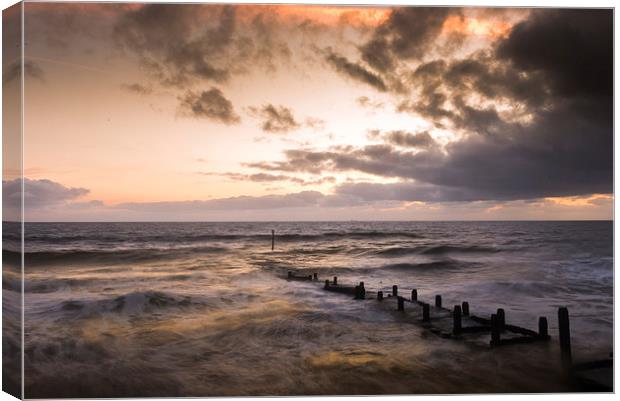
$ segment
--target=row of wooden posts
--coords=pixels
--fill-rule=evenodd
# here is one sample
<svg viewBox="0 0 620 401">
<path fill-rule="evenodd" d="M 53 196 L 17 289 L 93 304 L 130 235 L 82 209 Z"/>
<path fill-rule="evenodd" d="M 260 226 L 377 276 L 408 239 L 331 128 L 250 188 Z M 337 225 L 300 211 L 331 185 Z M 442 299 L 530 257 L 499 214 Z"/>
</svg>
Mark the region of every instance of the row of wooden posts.
<svg viewBox="0 0 620 401">
<path fill-rule="evenodd" d="M 511 344 L 526 343 L 537 341 L 545 341 L 550 339 L 547 318 L 542 316 L 538 319 L 538 332 L 520 327 L 506 324 L 505 310 L 500 308 L 488 319 L 471 315 L 469 303 L 465 301 L 453 307 L 452 314 L 452 334 L 456 335 L 479 332 L 490 331 L 491 335 L 490 345 L 495 346 Z M 567 307 L 560 307 L 558 311 L 559 341 L 563 366 L 570 367 L 572 363 L 569 316 Z M 324 280 L 324 289 L 354 295 L 354 299 L 366 300 L 366 289 L 363 281 L 354 287 L 338 284 L 338 277 L 334 276 L 332 281 Z M 431 322 L 430 304 L 418 300 L 418 290 L 412 288 L 410 302 L 422 305 L 422 322 Z M 388 297 L 397 297 L 397 311 L 405 311 L 405 298 L 399 295 L 398 286 L 393 284 L 391 294 L 387 294 Z M 318 282 L 318 273 L 306 276 L 295 276 L 289 270 L 287 278 Z M 524 335 L 521 337 L 502 339 L 501 332 L 506 330 Z M 463 317 L 467 317 L 482 326 L 463 327 L 462 322 Z M 436 308 L 444 309 L 442 305 L 442 295 L 436 295 L 434 304 Z M 379 290 L 376 294 L 377 301 L 383 301 L 386 295 L 383 290 Z"/>
</svg>

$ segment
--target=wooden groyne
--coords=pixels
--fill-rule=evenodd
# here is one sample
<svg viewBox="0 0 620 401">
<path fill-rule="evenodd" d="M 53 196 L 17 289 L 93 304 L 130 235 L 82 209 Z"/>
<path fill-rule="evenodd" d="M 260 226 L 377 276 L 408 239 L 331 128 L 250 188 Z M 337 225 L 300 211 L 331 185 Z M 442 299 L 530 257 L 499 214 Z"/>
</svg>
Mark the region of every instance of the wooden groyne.
<svg viewBox="0 0 620 401">
<path fill-rule="evenodd" d="M 550 340 L 546 316 L 538 318 L 538 331 L 506 323 L 506 312 L 500 308 L 488 318 L 477 316 L 471 313 L 469 303 L 465 301 L 450 308 L 444 307 L 441 294 L 436 295 L 432 304 L 420 300 L 416 289 L 411 290 L 410 295 L 406 297 L 400 294 L 398 286 L 393 284 L 391 291 L 368 291 L 363 281 L 356 285 L 350 285 L 339 282 L 337 277 L 320 281 L 317 273 L 306 275 L 298 275 L 289 271 L 286 279 L 292 281 L 303 281 L 321 284 L 323 289 L 327 291 L 348 295 L 357 300 L 376 300 L 380 308 L 388 310 L 395 310 L 403 313 L 402 319 L 412 323 L 417 323 L 428 330 L 445 338 L 463 339 L 470 335 L 478 340 L 481 334 L 485 334 L 490 337 L 488 344 L 493 347 L 514 344 L 519 344 Z"/>
<path fill-rule="evenodd" d="M 418 298 L 418 289 L 412 289 L 410 295 L 401 294 L 397 285 L 393 285 L 391 290 L 368 291 L 363 281 L 356 285 L 340 283 L 337 276 L 329 279 L 320 280 L 317 273 L 306 275 L 298 275 L 290 271 L 285 278 L 290 281 L 304 281 L 317 285 L 321 285 L 324 290 L 349 296 L 354 300 L 374 301 L 376 307 L 398 315 L 399 320 L 417 325 L 443 338 L 483 344 L 492 348 L 520 344 L 547 342 L 551 340 L 548 329 L 548 322 L 545 316 L 538 317 L 538 328 L 534 330 L 507 323 L 506 313 L 501 307 L 488 317 L 478 316 L 471 312 L 469 302 L 465 301 L 449 308 L 444 306 L 441 294 L 435 295 L 433 303 L 427 303 Z M 562 307 L 558 309 L 559 345 L 564 372 L 576 380 L 585 383 L 589 389 L 596 391 L 613 391 L 613 379 L 609 380 L 613 372 L 613 359 L 610 353 L 610 359 L 573 365 L 572 359 L 568 308 Z"/>
</svg>

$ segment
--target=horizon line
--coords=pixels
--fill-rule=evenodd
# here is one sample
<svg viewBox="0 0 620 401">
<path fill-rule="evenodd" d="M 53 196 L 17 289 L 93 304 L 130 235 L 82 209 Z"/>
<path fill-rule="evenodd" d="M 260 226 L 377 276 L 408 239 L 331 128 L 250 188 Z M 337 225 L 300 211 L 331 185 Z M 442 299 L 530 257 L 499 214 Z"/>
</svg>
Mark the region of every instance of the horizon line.
<svg viewBox="0 0 620 401">
<path fill-rule="evenodd" d="M 474 219 L 468 220 L 396 220 L 375 220 L 351 219 L 349 220 L 144 220 L 110 221 L 23 221 L 23 223 L 35 223 L 39 224 L 46 223 L 52 224 L 63 223 L 80 223 L 84 224 L 97 223 L 343 223 L 358 222 L 362 223 L 377 222 L 409 222 L 413 223 L 418 222 L 614 222 L 616 219 L 550 219 L 546 220 L 542 219 L 525 219 L 503 220 L 499 219 L 479 220 Z M 2 223 L 22 223 L 22 221 L 2 220 Z"/>
</svg>

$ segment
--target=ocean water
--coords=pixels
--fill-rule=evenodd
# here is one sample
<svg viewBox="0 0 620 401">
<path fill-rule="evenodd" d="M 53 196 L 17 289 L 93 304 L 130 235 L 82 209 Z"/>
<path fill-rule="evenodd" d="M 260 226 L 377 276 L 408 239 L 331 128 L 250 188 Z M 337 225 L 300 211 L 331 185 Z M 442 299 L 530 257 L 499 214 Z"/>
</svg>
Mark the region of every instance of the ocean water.
<svg viewBox="0 0 620 401">
<path fill-rule="evenodd" d="M 566 305 L 570 311 L 573 355 L 575 362 L 606 358 L 613 349 L 613 222 L 359 222 L 265 223 L 30 223 L 25 225 L 25 350 L 26 397 L 272 395 L 325 394 L 406 394 L 573 391 L 560 373 L 557 346 L 557 307 Z M 395 314 L 376 308 L 376 301 L 353 301 L 349 297 L 323 291 L 320 285 L 283 280 L 288 271 L 306 275 L 318 272 L 320 281 L 336 276 L 342 284 L 363 281 L 368 290 L 390 289 L 394 283 L 405 293 L 416 287 L 420 298 L 431 302 L 438 293 L 448 306 L 468 301 L 473 314 L 487 317 L 499 307 L 505 308 L 508 323 L 536 329 L 539 315 L 548 317 L 552 342 L 543 344 L 507 346 L 497 350 L 440 338 L 413 324 L 402 323 Z M 5 304 L 20 293 L 19 275 L 3 274 Z M 10 230 L 4 230 L 5 266 L 18 258 Z M 271 229 L 276 231 L 275 250 L 271 251 Z"/>
</svg>

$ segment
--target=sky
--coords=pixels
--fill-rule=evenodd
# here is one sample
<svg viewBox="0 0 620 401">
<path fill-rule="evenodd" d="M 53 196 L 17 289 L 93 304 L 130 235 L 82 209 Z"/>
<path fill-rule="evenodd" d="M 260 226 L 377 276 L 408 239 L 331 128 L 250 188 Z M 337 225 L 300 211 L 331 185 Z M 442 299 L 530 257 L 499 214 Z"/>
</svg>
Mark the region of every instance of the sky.
<svg viewBox="0 0 620 401">
<path fill-rule="evenodd" d="M 415 220 L 544 220 L 611 219 L 613 215 L 613 18 L 612 10 L 499 8 L 359 7 L 105 3 L 25 3 L 24 118 L 24 214 L 27 221 Z M 19 59 L 3 57 L 3 90 L 18 90 L 20 83 Z M 5 216 L 11 216 L 10 200 L 20 196 L 21 181 L 4 173 Z"/>
</svg>

